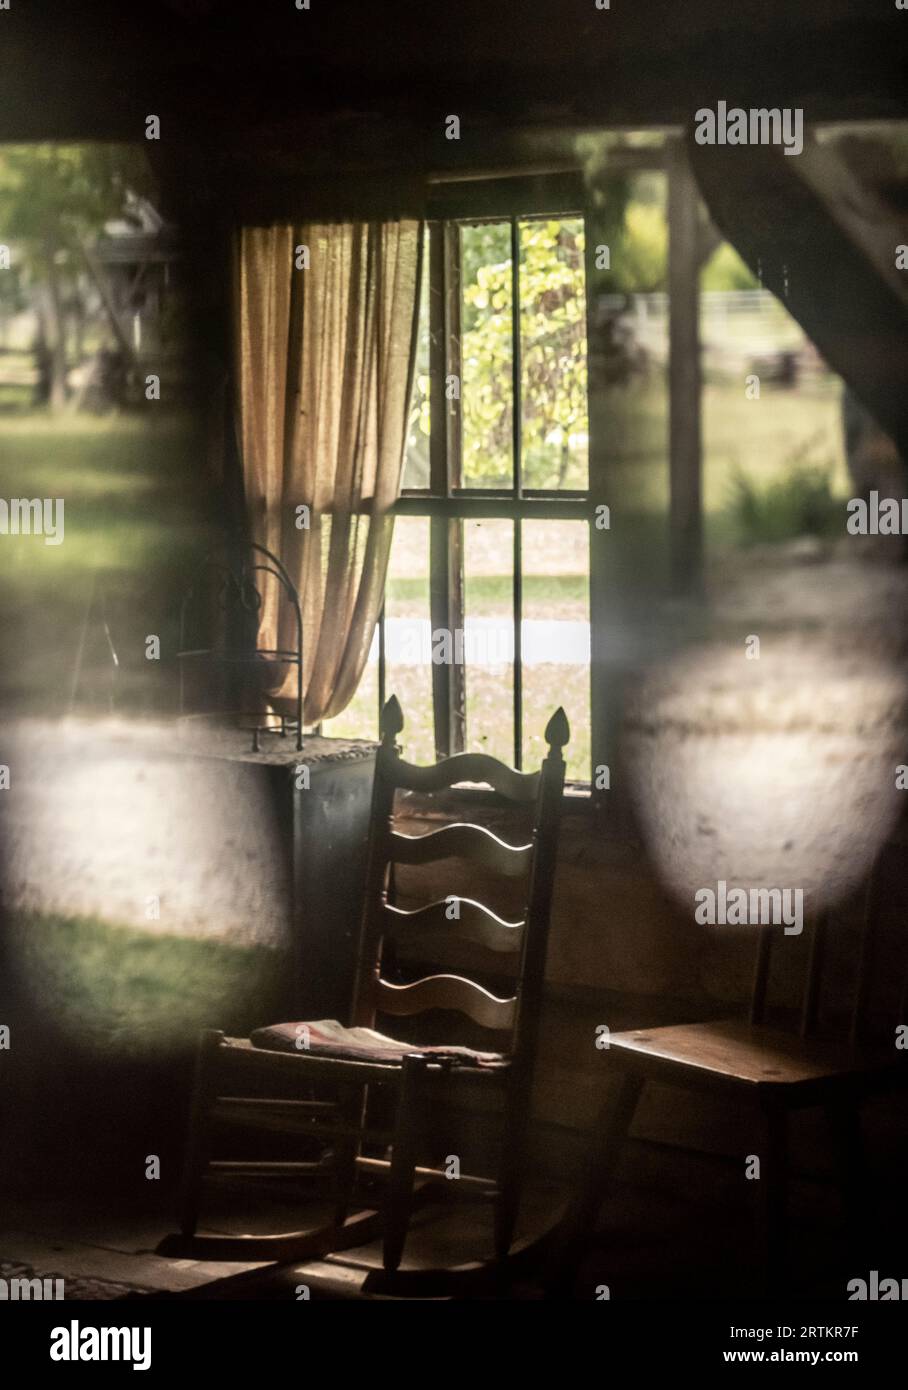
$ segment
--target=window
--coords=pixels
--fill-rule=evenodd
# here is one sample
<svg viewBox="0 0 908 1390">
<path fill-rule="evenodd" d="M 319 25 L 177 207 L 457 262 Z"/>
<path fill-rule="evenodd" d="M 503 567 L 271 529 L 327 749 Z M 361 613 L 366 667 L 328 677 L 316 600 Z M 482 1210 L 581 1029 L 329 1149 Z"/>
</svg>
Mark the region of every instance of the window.
<svg viewBox="0 0 908 1390">
<path fill-rule="evenodd" d="M 623 814 L 621 778 L 612 794 L 609 765 L 619 760 L 623 680 L 696 620 L 700 569 L 700 414 L 697 279 L 714 244 L 707 221 L 697 218 L 697 189 L 677 135 L 602 132 L 576 139 L 570 155 L 583 172 L 438 182 L 433 194 L 408 449 L 383 613 L 366 677 L 352 705 L 329 728 L 334 735 L 373 735 L 377 708 L 386 693 L 397 692 L 405 710 L 404 754 L 419 762 L 477 746 L 527 769 L 538 766 L 547 716 L 562 703 L 571 722 L 568 779 L 611 795 L 616 824 Z"/>
<path fill-rule="evenodd" d="M 572 727 L 567 777 L 583 784 L 591 779 L 589 551 L 594 508 L 589 495 L 585 230 L 580 198 L 522 211 L 438 217 L 427 224 L 420 326 L 408 442 L 384 607 L 368 674 L 354 704 L 330 731 L 364 734 L 374 728 L 374 702 L 395 691 L 407 718 L 403 741 L 407 757 L 423 762 L 468 748 L 485 750 L 521 768 L 537 766 L 544 751 L 543 729 L 552 710 L 563 703 Z"/>
</svg>

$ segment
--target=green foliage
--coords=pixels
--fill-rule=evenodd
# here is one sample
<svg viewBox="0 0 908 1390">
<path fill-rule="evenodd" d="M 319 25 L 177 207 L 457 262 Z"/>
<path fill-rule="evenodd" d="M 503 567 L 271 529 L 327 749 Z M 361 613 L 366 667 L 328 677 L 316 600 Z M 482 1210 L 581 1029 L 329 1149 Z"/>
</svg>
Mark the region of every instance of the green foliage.
<svg viewBox="0 0 908 1390">
<path fill-rule="evenodd" d="M 665 177 L 657 171 L 615 172 L 609 169 L 611 140 L 598 136 L 579 142 L 586 156 L 585 178 L 593 196 L 597 233 L 610 249 L 610 264 L 594 287 L 595 292 L 613 294 L 650 293 L 667 289 L 668 233 L 665 205 Z M 650 140 L 642 140 L 641 145 L 651 144 Z"/>
<path fill-rule="evenodd" d="M 609 286 L 613 292 L 638 293 L 651 293 L 665 288 L 668 251 L 668 229 L 662 203 L 633 201 L 627 204 L 623 221 L 617 231 L 616 244 L 611 247 Z"/>
<path fill-rule="evenodd" d="M 584 486 L 587 438 L 585 299 L 583 268 L 584 240 L 581 220 L 538 220 L 521 222 L 519 278 L 524 482 L 533 487 Z M 512 273 L 509 225 L 502 223 L 463 227 L 462 417 L 463 425 L 463 484 L 510 486 L 512 459 Z"/>
<path fill-rule="evenodd" d="M 743 544 L 780 541 L 806 536 L 822 537 L 830 534 L 841 525 L 841 505 L 833 494 L 831 464 L 811 461 L 819 436 L 812 436 L 790 454 L 783 474 L 761 485 L 740 470 L 732 478 L 731 512 Z"/>
<path fill-rule="evenodd" d="M 127 189 L 147 192 L 149 177 L 143 154 L 129 147 L 106 145 L 25 145 L 0 148 L 0 207 L 4 239 L 23 242 L 28 250 L 56 251 L 74 248 L 88 233 L 98 233 L 106 220 L 122 210 Z"/>
<path fill-rule="evenodd" d="M 586 487 L 588 476 L 586 301 L 583 219 L 576 218 L 526 218 L 519 223 L 523 483 L 528 487 Z M 463 486 L 511 486 L 513 445 L 512 388 L 512 279 L 510 223 L 504 221 L 462 225 L 460 232 L 461 284 L 461 401 Z M 596 293 L 647 293 L 665 288 L 667 269 L 667 234 L 663 179 L 649 174 L 606 174 L 595 165 L 609 153 L 597 143 L 588 153 L 597 204 L 596 223 L 611 253 L 609 270 L 597 273 Z M 427 315 L 424 310 L 410 423 L 406 484 L 419 487 L 428 485 L 428 440 L 430 429 Z"/>
<path fill-rule="evenodd" d="M 760 289 L 760 283 L 730 244 L 723 241 L 710 258 L 701 274 L 701 291 L 728 291 Z"/>
<path fill-rule="evenodd" d="M 0 148 L 0 232 L 4 241 L 15 246 L 15 291 L 31 291 L 41 321 L 39 362 L 41 367 L 42 396 L 55 411 L 65 406 L 67 396 L 67 325 L 65 318 L 66 302 L 77 296 L 84 271 L 80 248 L 95 238 L 109 218 L 123 210 L 128 190 L 147 192 L 149 176 L 144 156 L 131 147 L 92 144 L 75 146 L 39 145 Z"/>
</svg>

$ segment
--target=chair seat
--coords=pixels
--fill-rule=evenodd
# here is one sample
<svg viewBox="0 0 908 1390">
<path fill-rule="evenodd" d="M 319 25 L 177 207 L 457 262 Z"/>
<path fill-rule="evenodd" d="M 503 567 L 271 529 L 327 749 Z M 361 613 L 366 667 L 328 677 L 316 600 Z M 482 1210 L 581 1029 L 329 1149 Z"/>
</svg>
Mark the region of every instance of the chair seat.
<svg viewBox="0 0 908 1390">
<path fill-rule="evenodd" d="M 800 1085 L 899 1070 L 906 1071 L 899 1056 L 890 1049 L 853 1048 L 843 1044 L 826 1044 L 737 1019 L 629 1031 L 610 1035 L 609 1046 L 626 1054 L 625 1060 L 654 1073 L 676 1067 L 698 1071 L 712 1078 L 764 1087 Z"/>
<path fill-rule="evenodd" d="M 458 1046 L 426 1046 L 397 1040 L 366 1027 L 345 1027 L 335 1020 L 279 1023 L 256 1030 L 250 1036 L 251 1045 L 262 1050 L 319 1055 L 347 1060 L 379 1062 L 386 1064 L 400 1063 L 406 1055 L 421 1054 L 437 1059 L 450 1059 L 456 1066 L 487 1069 L 505 1067 L 509 1061 L 502 1053 L 486 1052 Z M 305 1039 L 306 1045 L 301 1047 L 301 1039 Z"/>
</svg>

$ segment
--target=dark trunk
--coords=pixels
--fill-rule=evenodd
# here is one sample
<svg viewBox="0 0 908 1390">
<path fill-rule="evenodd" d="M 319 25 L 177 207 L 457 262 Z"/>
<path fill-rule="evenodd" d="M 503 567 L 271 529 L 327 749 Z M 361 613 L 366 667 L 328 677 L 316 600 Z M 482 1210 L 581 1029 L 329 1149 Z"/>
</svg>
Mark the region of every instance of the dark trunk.
<svg viewBox="0 0 908 1390">
<path fill-rule="evenodd" d="M 52 411 L 62 410 L 66 402 L 66 361 L 65 336 L 58 275 L 54 257 L 55 248 L 49 244 L 45 249 L 45 265 L 46 277 L 41 300 L 42 337 L 45 348 L 42 365 L 47 378 L 46 399 Z"/>
</svg>

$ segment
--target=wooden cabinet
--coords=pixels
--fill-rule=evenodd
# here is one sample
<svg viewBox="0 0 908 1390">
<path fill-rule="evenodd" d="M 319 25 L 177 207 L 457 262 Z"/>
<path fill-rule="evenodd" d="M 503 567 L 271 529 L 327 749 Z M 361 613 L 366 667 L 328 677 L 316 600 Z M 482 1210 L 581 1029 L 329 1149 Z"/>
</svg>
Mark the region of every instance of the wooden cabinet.
<svg viewBox="0 0 908 1390">
<path fill-rule="evenodd" d="M 289 900 L 291 967 L 285 1000 L 289 1018 L 347 1020 L 351 1000 L 357 935 L 362 904 L 367 834 L 376 745 L 362 741 L 306 737 L 301 753 L 294 748 L 295 739 L 264 735 L 259 752 L 251 750 L 248 730 L 210 729 L 192 738 L 192 753 L 231 765 L 214 782 L 256 818 L 266 817 L 279 843 L 277 855 L 263 855 L 263 825 L 247 823 L 244 850 L 249 860 L 249 874 L 273 874 L 275 858 L 281 864 Z"/>
</svg>

